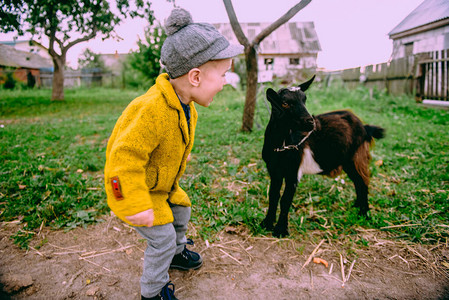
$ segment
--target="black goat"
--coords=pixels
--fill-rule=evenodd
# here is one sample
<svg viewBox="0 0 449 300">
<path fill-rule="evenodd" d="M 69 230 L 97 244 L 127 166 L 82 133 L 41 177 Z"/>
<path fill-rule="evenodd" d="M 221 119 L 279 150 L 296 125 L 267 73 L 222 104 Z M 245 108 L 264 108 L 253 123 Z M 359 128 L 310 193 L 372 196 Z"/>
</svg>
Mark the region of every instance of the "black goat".
<svg viewBox="0 0 449 300">
<path fill-rule="evenodd" d="M 297 87 L 279 89 L 278 93 L 270 88 L 266 91 L 267 98 L 271 104 L 272 108 L 271 118 L 266 128 L 262 156 L 266 164 L 271 180 L 269 192 L 269 206 L 267 214 L 261 225 L 268 230 L 274 230 L 273 234 L 278 237 L 288 235 L 288 214 L 297 185 L 303 174 L 318 174 L 336 177 L 343 169 L 353 182 L 355 187 L 357 197 L 355 203 L 361 215 L 366 216 L 369 209 L 368 202 L 369 168 L 370 155 L 369 151 L 373 138 L 379 139 L 384 136 L 384 129 L 380 127 L 371 125 L 363 125 L 359 118 L 349 111 L 335 111 L 318 115 L 314 117 L 310 115 L 305 106 L 306 98 L 305 92 L 314 80 L 315 77 Z M 281 187 L 285 179 L 285 186 L 281 200 L 279 220 L 274 228 Z"/>
</svg>

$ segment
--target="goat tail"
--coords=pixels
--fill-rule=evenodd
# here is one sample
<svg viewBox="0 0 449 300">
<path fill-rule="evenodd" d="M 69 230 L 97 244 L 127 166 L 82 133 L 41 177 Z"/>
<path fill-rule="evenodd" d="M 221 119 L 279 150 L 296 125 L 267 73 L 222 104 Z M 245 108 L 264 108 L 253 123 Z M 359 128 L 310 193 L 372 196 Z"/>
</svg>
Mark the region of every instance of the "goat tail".
<svg viewBox="0 0 449 300">
<path fill-rule="evenodd" d="M 380 139 L 385 137 L 385 129 L 381 127 L 373 125 L 364 125 L 364 127 L 368 136 L 368 141 L 370 141 L 374 138 L 376 139 Z"/>
</svg>

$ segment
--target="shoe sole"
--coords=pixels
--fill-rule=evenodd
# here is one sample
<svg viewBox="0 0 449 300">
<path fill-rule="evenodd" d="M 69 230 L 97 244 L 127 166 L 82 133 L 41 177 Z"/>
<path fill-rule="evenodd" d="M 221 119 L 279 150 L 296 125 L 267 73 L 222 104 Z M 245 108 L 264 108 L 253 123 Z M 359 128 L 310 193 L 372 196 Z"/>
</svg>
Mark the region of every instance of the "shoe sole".
<svg viewBox="0 0 449 300">
<path fill-rule="evenodd" d="M 170 269 L 175 269 L 185 271 L 191 270 L 195 270 L 200 268 L 202 266 L 203 262 L 200 262 L 202 263 L 197 266 L 190 268 L 188 268 L 176 265 L 170 265 Z"/>
</svg>

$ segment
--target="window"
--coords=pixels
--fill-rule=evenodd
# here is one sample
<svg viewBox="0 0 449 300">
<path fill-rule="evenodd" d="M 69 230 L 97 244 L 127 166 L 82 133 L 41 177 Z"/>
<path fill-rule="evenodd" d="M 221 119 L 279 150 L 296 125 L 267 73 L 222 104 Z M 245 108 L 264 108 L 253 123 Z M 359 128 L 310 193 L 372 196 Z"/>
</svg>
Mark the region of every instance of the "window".
<svg viewBox="0 0 449 300">
<path fill-rule="evenodd" d="M 289 64 L 292 65 L 299 65 L 300 63 L 300 59 L 298 58 L 290 58 L 289 60 Z"/>
<path fill-rule="evenodd" d="M 405 56 L 407 57 L 413 55 L 413 42 L 409 43 L 404 44 L 405 50 Z"/>
<path fill-rule="evenodd" d="M 264 61 L 265 67 L 266 65 L 266 70 L 273 69 L 274 59 L 275 58 L 265 58 Z"/>
</svg>

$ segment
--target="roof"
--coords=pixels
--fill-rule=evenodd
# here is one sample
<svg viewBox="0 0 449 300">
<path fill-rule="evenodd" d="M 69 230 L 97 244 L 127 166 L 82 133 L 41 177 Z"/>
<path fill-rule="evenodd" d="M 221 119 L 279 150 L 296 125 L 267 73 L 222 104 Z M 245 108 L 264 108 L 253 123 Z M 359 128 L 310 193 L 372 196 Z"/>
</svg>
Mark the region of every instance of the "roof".
<svg viewBox="0 0 449 300">
<path fill-rule="evenodd" d="M 419 27 L 425 25 L 433 23 L 445 19 L 449 19 L 449 0 L 425 0 L 416 8 L 392 30 L 389 34 L 390 36 L 396 34 Z"/>
<path fill-rule="evenodd" d="M 289 22 L 282 25 L 263 40 L 258 49 L 259 53 L 264 54 L 288 54 L 315 53 L 321 51 L 321 47 L 318 38 L 313 22 Z M 246 36 L 250 41 L 254 39 L 256 35 L 260 33 L 264 29 L 268 27 L 272 23 L 240 23 L 242 29 Z M 213 25 L 232 43 L 237 44 L 239 43 L 229 23 L 218 23 Z"/>
<path fill-rule="evenodd" d="M 24 44 L 37 46 L 41 48 L 45 49 L 44 47 L 35 41 L 33 40 L 19 40 L 15 39 L 17 40 L 1 41 L 0 40 L 0 44 L 8 45 L 13 46 L 15 46 L 19 44 Z"/>
<path fill-rule="evenodd" d="M 105 67 L 109 69 L 114 73 L 119 74 L 122 69 L 123 64 L 129 54 L 127 53 L 117 53 L 117 52 L 113 54 L 100 54 L 101 59 L 103 60 Z"/>
<path fill-rule="evenodd" d="M 19 67 L 33 69 L 53 68 L 53 64 L 51 60 L 46 59 L 41 56 L 36 54 L 18 50 L 17 51 L 14 47 L 3 44 L 0 44 L 0 66 L 5 66 L 19 68 Z"/>
</svg>

